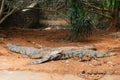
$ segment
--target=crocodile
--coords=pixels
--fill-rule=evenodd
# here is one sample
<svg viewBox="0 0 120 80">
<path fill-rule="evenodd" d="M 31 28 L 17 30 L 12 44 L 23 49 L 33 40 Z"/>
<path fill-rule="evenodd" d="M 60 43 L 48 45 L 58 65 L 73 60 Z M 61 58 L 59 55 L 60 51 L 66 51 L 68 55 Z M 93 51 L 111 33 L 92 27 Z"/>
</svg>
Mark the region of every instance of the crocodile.
<svg viewBox="0 0 120 80">
<path fill-rule="evenodd" d="M 23 57 L 37 58 L 38 57 L 38 58 L 43 56 L 42 55 L 41 53 L 40 55 L 39 53 L 41 50 L 36 48 L 30 47 L 22 46 L 18 44 L 8 43 L 10 44 L 7 44 L 8 49 L 11 51 L 22 54 Z M 34 55 L 36 55 L 38 56 L 34 57 L 36 56 Z M 39 55 L 37 55 L 37 54 L 39 54 Z"/>
<path fill-rule="evenodd" d="M 11 51 L 22 54 L 24 58 L 25 57 L 28 57 L 34 59 L 40 58 L 44 55 L 48 55 L 49 54 L 53 51 L 55 51 L 55 50 L 59 52 L 59 51 L 64 50 L 72 50 L 76 49 L 74 50 L 79 49 L 87 49 L 96 50 L 96 47 L 93 45 L 82 47 L 66 47 L 52 48 L 48 48 L 40 49 L 32 47 L 28 47 L 17 44 L 12 43 L 8 43 L 7 46 L 7 48 Z"/>
<path fill-rule="evenodd" d="M 52 51 L 48 54 L 45 55 L 40 59 L 36 61 L 31 63 L 32 64 L 38 64 L 43 63 L 48 61 L 57 60 L 63 60 L 68 59 L 73 57 L 77 57 L 81 59 L 81 60 L 86 57 L 89 57 L 87 58 L 98 60 L 98 58 L 108 57 L 116 55 L 117 54 L 112 52 L 98 51 L 86 49 L 80 49 L 78 50 L 68 50 L 70 51 L 66 50 L 58 50 Z"/>
<path fill-rule="evenodd" d="M 28 57 L 34 59 L 39 59 L 39 60 L 29 63 L 32 64 L 38 64 L 54 60 L 58 60 L 67 59 L 74 57 L 79 57 L 77 58 L 83 59 L 85 57 L 91 57 L 89 58 L 97 60 L 97 58 L 100 58 L 112 56 L 116 55 L 117 54 L 112 52 L 98 51 L 94 45 L 87 46 L 81 47 L 65 47 L 53 48 L 39 49 L 32 47 L 28 47 L 17 44 L 12 43 L 8 43 L 10 44 L 7 44 L 7 46 L 9 50 L 15 52 L 20 53 L 24 56 L 22 57 Z"/>
</svg>

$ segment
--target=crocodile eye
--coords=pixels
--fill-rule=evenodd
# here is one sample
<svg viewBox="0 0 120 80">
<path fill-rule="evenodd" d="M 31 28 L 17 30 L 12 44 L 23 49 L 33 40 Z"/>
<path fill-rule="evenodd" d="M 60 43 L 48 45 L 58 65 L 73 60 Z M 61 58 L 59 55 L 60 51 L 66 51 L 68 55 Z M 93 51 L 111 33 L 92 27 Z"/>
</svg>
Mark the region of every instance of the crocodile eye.
<svg viewBox="0 0 120 80">
<path fill-rule="evenodd" d="M 57 54 L 63 54 L 61 52 Z"/>
</svg>

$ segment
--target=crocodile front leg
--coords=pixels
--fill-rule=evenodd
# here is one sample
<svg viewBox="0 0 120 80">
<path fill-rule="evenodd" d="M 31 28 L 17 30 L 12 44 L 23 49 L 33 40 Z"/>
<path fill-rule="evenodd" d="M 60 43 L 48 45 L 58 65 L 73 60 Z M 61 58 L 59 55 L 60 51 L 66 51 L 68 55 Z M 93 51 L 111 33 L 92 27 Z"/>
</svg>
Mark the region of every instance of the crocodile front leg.
<svg viewBox="0 0 120 80">
<path fill-rule="evenodd" d="M 49 61 L 53 60 L 57 60 L 60 59 L 61 55 L 62 57 L 62 51 L 61 50 L 57 50 L 55 51 L 51 51 L 45 54 L 44 54 L 42 58 L 36 61 L 31 63 L 32 64 L 39 64 Z"/>
<path fill-rule="evenodd" d="M 49 58 L 44 58 L 40 59 L 34 62 L 29 63 L 31 64 L 39 64 L 49 61 Z"/>
</svg>

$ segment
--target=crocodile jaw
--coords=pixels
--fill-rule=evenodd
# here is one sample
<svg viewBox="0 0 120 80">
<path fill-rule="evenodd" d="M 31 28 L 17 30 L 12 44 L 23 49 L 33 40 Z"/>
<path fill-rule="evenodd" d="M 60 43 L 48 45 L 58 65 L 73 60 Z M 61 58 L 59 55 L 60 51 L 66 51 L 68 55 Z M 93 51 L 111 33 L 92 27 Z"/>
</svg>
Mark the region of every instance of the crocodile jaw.
<svg viewBox="0 0 120 80">
<path fill-rule="evenodd" d="M 115 52 L 107 52 L 109 53 L 105 54 L 106 57 L 113 56 L 117 55 L 116 54 Z"/>
</svg>

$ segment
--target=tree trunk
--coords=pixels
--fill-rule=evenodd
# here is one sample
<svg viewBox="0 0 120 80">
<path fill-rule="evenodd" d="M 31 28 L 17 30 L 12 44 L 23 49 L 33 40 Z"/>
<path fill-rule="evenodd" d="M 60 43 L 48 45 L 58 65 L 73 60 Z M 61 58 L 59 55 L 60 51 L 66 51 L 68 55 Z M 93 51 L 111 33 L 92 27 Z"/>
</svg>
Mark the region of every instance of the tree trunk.
<svg viewBox="0 0 120 80">
<path fill-rule="evenodd" d="M 112 19 L 110 26 L 110 30 L 109 31 L 113 32 L 117 32 L 118 30 L 118 20 L 115 18 L 116 19 Z"/>
<path fill-rule="evenodd" d="M 117 5 L 116 9 L 112 12 L 112 15 L 113 19 L 111 20 L 110 29 L 111 32 L 117 32 L 119 28 L 119 24 L 118 26 L 119 22 L 119 7 Z"/>
</svg>

